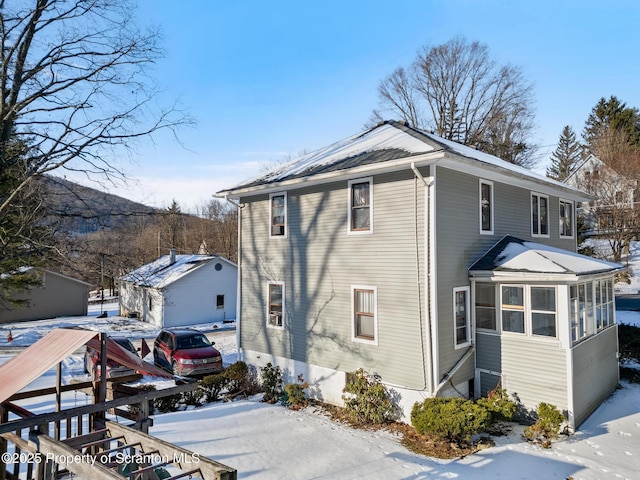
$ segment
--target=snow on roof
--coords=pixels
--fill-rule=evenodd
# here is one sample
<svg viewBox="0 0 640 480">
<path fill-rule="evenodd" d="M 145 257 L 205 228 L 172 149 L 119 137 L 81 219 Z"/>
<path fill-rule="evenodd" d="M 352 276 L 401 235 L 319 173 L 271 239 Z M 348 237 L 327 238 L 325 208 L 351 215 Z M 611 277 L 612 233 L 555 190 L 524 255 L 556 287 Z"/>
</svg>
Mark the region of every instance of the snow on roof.
<svg viewBox="0 0 640 480">
<path fill-rule="evenodd" d="M 378 152 L 392 153 L 391 157 L 400 158 L 435 151 L 434 147 L 401 130 L 393 123 L 389 122 L 359 133 L 281 165 L 279 165 L 265 173 L 241 182 L 230 190 L 234 190 L 238 188 L 267 183 L 271 183 L 291 178 L 310 175 L 316 173 L 320 170 L 326 171 L 329 166 L 336 166 L 340 170 L 340 163 L 345 160 L 360 156 L 367 153 Z M 383 155 L 378 157 L 380 162 L 391 158 Z M 375 160 L 370 156 L 370 162 Z"/>
<path fill-rule="evenodd" d="M 571 187 L 522 167 L 503 160 L 497 157 L 443 138 L 433 134 L 408 126 L 404 122 L 386 121 L 373 128 L 355 135 L 276 167 L 255 177 L 248 179 L 229 189 L 218 193 L 228 193 L 236 190 L 334 171 L 344 170 L 354 167 L 400 159 L 438 151 L 445 151 L 540 182 L 556 185 L 566 189 Z"/>
<path fill-rule="evenodd" d="M 128 282 L 143 286 L 158 288 L 162 288 L 174 282 L 191 271 L 215 259 L 222 259 L 222 257 L 209 255 L 188 254 L 190 255 L 175 255 L 175 261 L 172 265 L 170 262 L 171 256 L 166 254 L 155 261 L 142 266 L 126 275 L 120 278 L 123 281 Z"/>
<path fill-rule="evenodd" d="M 470 272 L 490 271 L 535 273 L 540 274 L 566 274 L 583 275 L 610 272 L 621 269 L 622 265 L 602 260 L 543 244 L 525 241 L 508 235 L 503 238 L 469 268 Z"/>
</svg>

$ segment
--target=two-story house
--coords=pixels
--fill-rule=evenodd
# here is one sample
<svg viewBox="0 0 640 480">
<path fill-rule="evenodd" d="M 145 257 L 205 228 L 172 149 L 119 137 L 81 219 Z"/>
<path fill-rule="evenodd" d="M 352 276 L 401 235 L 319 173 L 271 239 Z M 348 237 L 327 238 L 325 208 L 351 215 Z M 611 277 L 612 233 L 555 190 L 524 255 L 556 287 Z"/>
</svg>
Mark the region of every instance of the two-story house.
<svg viewBox="0 0 640 480">
<path fill-rule="evenodd" d="M 428 397 L 457 395 L 479 397 L 500 384 L 531 410 L 542 400 L 562 409 L 573 426 L 579 425 L 618 384 L 617 341 L 613 302 L 613 274 L 621 266 L 576 254 L 575 203 L 588 198 L 583 192 L 486 154 L 390 120 L 217 194 L 239 203 L 239 289 L 238 336 L 239 356 L 248 363 L 263 367 L 268 361 L 283 368 L 292 382 L 299 373 L 309 382 L 312 397 L 340 405 L 346 374 L 360 368 L 376 375 L 397 394 L 406 422 L 413 403 Z"/>
</svg>

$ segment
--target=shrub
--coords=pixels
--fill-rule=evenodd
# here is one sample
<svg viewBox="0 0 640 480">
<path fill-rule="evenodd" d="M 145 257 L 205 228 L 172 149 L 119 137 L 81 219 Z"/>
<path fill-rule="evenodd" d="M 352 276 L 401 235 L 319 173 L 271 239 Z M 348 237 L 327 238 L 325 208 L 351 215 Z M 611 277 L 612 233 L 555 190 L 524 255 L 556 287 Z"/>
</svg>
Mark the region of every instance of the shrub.
<svg viewBox="0 0 640 480">
<path fill-rule="evenodd" d="M 478 399 L 477 404 L 487 409 L 491 413 L 492 419 L 492 423 L 498 421 L 511 421 L 517 410 L 517 404 L 513 401 L 509 400 L 506 390 L 500 388 L 496 388 L 488 393 L 487 397 Z"/>
<path fill-rule="evenodd" d="M 247 364 L 245 362 L 239 361 L 229 366 L 224 372 L 224 373 L 228 380 L 227 389 L 230 394 L 234 394 L 242 392 L 244 389 L 249 371 Z"/>
<path fill-rule="evenodd" d="M 199 382 L 204 394 L 206 402 L 213 402 L 217 401 L 222 390 L 227 387 L 229 380 L 225 370 L 219 373 L 206 376 Z"/>
<path fill-rule="evenodd" d="M 538 418 L 535 424 L 525 428 L 524 433 L 526 438 L 539 444 L 546 448 L 550 447 L 553 439 L 557 438 L 561 427 L 565 420 L 563 414 L 553 405 L 542 402 L 537 406 L 536 413 Z"/>
<path fill-rule="evenodd" d="M 157 389 L 154 384 L 144 384 L 136 387 L 140 392 L 147 391 L 156 391 Z M 129 405 L 129 412 L 137 414 L 140 410 L 139 404 Z M 149 412 L 151 415 L 154 413 L 155 401 L 153 400 L 147 400 L 149 403 Z"/>
<path fill-rule="evenodd" d="M 471 401 L 460 398 L 429 398 L 420 403 L 414 404 L 411 414 L 411 422 L 419 434 L 432 434 L 439 438 L 448 440 L 459 444 L 470 441 L 472 435 L 486 431 L 491 424 L 492 416 L 488 409 Z"/>
<path fill-rule="evenodd" d="M 263 367 L 261 367 L 262 387 L 264 393 L 263 400 L 264 402 L 273 403 L 277 402 L 283 393 L 282 372 L 279 366 L 274 367 L 270 362 Z"/>
<path fill-rule="evenodd" d="M 182 392 L 182 401 L 185 405 L 200 406 L 202 403 L 205 392 L 201 389 L 199 385 L 193 390 Z"/>
<path fill-rule="evenodd" d="M 303 378 L 301 373 L 297 378 L 297 383 L 286 384 L 284 388 L 286 395 L 286 399 L 284 403 L 290 408 L 296 410 L 306 407 L 307 403 L 307 399 L 304 391 L 309 385 Z"/>
<path fill-rule="evenodd" d="M 343 390 L 345 394 L 341 397 L 345 403 L 345 409 L 349 420 L 353 423 L 359 424 L 364 423 L 380 424 L 387 420 L 391 419 L 396 413 L 397 409 L 393 403 L 385 387 L 377 377 L 370 375 L 361 368 L 356 371 L 348 374 L 347 382 Z"/>
<path fill-rule="evenodd" d="M 182 399 L 182 395 L 180 393 L 158 398 L 155 401 L 155 405 L 156 409 L 162 413 L 173 412 L 178 410 L 180 403 Z"/>
</svg>

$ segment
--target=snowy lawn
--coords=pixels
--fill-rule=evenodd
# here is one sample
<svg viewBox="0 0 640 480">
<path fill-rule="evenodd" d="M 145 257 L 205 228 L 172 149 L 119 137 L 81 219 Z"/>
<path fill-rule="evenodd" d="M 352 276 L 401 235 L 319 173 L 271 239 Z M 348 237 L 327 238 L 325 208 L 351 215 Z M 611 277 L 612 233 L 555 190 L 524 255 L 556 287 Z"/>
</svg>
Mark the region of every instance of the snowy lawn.
<svg viewBox="0 0 640 480">
<path fill-rule="evenodd" d="M 496 446 L 458 460 L 440 460 L 414 454 L 401 445 L 399 438 L 388 432 L 359 430 L 334 422 L 321 412 L 310 408 L 298 412 L 260 402 L 260 396 L 231 402 L 219 402 L 188 410 L 154 416 L 152 434 L 237 469 L 240 479 L 423 479 L 434 478 L 534 480 L 543 479 L 639 479 L 640 473 L 640 385 L 624 383 L 583 425 L 577 433 L 554 443 L 549 450 L 522 441 L 523 426 L 514 425 L 508 435 L 494 438 Z M 0 346 L 27 344 L 53 328 L 75 324 L 137 338 L 153 338 L 158 331 L 139 321 L 109 315 L 108 319 L 86 318 L 69 318 L 23 324 L 4 325 L 0 327 Z M 234 331 L 220 331 L 215 334 L 216 347 L 223 353 L 224 364 L 234 363 L 237 350 Z M 74 355 L 63 362 L 63 383 L 84 378 L 81 355 Z M 53 410 L 53 397 L 19 403 L 39 414 Z M 83 395 L 69 393 L 65 397 L 63 409 L 83 405 L 90 400 Z M 640 325 L 640 312 L 618 312 L 618 322 Z M 27 389 L 53 385 L 56 379 L 53 368 Z M 6 336 L 10 328 L 15 338 L 7 345 Z M 10 357 L 2 355 L 0 363 Z"/>
</svg>

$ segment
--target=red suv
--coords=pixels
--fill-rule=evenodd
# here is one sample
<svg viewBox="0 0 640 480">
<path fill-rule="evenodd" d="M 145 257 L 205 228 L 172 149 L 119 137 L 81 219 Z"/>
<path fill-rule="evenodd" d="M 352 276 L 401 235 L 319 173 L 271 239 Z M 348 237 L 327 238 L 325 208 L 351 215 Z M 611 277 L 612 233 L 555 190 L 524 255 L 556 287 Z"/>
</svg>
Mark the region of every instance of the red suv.
<svg viewBox="0 0 640 480">
<path fill-rule="evenodd" d="M 154 342 L 153 356 L 155 365 L 170 371 L 179 376 L 187 376 L 204 375 L 221 372 L 223 370 L 221 354 L 213 345 L 205 335 L 193 329 L 185 328 L 177 329 L 163 329 Z"/>
</svg>

